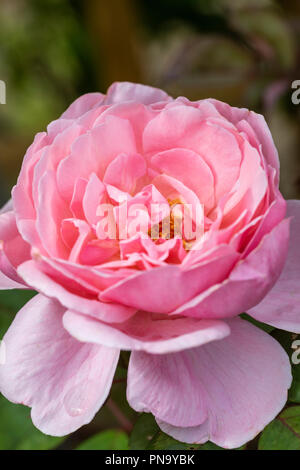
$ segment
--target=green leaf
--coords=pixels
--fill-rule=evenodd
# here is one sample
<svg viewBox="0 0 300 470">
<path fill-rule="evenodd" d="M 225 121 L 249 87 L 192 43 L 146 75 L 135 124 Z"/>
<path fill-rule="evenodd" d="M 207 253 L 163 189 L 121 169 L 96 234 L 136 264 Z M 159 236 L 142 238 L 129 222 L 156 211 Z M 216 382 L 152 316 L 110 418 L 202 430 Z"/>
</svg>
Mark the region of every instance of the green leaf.
<svg viewBox="0 0 300 470">
<path fill-rule="evenodd" d="M 13 320 L 15 315 L 36 293 L 30 290 L 8 290 L 6 291 L 1 291 L 0 294 L 0 339 L 3 337 Z"/>
<path fill-rule="evenodd" d="M 225 450 L 220 447 L 216 445 L 211 442 L 207 442 L 204 444 L 192 444 L 184 443 L 180 442 L 169 436 L 161 431 L 159 431 L 148 445 L 147 449 L 160 450 Z"/>
<path fill-rule="evenodd" d="M 45 450 L 57 447 L 63 440 L 63 438 L 58 438 L 45 435 L 35 428 L 31 421 L 29 408 L 19 405 L 12 404 L 2 396 L 0 396 L 0 450 Z"/>
<path fill-rule="evenodd" d="M 300 364 L 293 364 L 293 355 L 295 351 L 293 347 L 293 343 L 295 339 L 295 335 L 293 333 L 282 330 L 275 330 L 272 335 L 281 345 L 285 350 L 289 356 L 291 363 L 292 368 L 293 380 L 292 385 L 289 391 L 289 401 L 295 403 L 300 403 Z"/>
<path fill-rule="evenodd" d="M 199 446 L 199 450 L 224 450 L 224 449 L 209 441 L 207 443 L 200 445 Z"/>
<path fill-rule="evenodd" d="M 131 434 L 129 442 L 130 449 L 135 450 L 142 450 L 146 449 L 156 434 L 160 432 L 159 428 L 156 422 L 154 417 L 149 413 L 145 413 L 140 415 L 136 422 Z"/>
<path fill-rule="evenodd" d="M 97 434 L 91 437 L 79 445 L 76 450 L 128 450 L 128 437 L 125 432 L 114 430 L 109 430 Z"/>
<path fill-rule="evenodd" d="M 136 422 L 130 437 L 129 443 L 132 450 L 225 450 L 211 442 L 207 442 L 204 444 L 192 444 L 182 443 L 161 431 L 157 424 L 153 415 L 146 413 L 141 414 Z"/>
<path fill-rule="evenodd" d="M 268 333 L 269 333 L 275 329 L 274 327 L 258 321 L 253 318 L 247 314 L 246 315 L 245 313 L 240 315 L 243 319 L 248 321 L 257 327 Z"/>
<path fill-rule="evenodd" d="M 300 406 L 293 406 L 286 409 L 272 422 L 264 430 L 259 440 L 258 449 L 261 450 L 300 450 Z"/>
</svg>

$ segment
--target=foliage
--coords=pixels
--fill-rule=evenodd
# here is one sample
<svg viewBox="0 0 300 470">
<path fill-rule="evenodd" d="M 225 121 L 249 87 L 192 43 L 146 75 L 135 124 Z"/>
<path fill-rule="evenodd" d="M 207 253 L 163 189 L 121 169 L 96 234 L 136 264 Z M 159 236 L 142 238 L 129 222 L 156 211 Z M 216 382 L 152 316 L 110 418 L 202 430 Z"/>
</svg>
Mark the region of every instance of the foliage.
<svg viewBox="0 0 300 470">
<path fill-rule="evenodd" d="M 125 432 L 114 430 L 108 430 L 97 434 L 82 442 L 77 448 L 77 450 L 128 450 L 128 437 Z"/>
</svg>

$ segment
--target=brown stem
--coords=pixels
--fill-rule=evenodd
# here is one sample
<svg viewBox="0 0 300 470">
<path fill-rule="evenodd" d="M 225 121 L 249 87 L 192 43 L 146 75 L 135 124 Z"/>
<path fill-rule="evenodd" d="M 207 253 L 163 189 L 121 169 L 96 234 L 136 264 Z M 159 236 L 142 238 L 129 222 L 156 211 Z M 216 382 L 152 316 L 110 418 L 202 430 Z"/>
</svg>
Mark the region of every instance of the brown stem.
<svg viewBox="0 0 300 470">
<path fill-rule="evenodd" d="M 123 429 L 129 434 L 132 430 L 133 426 L 132 424 L 120 409 L 116 403 L 110 398 L 107 401 L 106 405 L 111 412 L 114 416 L 122 428 Z"/>
</svg>

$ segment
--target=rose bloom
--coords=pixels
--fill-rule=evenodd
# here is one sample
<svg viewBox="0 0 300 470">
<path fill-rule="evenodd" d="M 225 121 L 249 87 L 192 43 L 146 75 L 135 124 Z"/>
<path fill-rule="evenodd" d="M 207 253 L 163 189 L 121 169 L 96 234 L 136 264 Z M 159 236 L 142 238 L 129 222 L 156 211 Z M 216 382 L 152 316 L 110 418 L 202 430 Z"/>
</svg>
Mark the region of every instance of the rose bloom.
<svg viewBox="0 0 300 470">
<path fill-rule="evenodd" d="M 192 102 L 182 97 L 174 99 L 161 90 L 131 83 L 114 83 L 106 94 L 92 93 L 77 99 L 60 118 L 49 125 L 46 132 L 39 133 L 27 151 L 17 183 L 12 192 L 12 200 L 3 208 L 0 218 L 0 284 L 3 289 L 30 288 L 39 292 L 17 315 L 4 338 L 5 360 L 0 367 L 0 390 L 8 399 L 31 407 L 33 423 L 46 434 L 64 435 L 91 421 L 108 396 L 121 350 L 132 351 L 128 371 L 127 400 L 136 411 L 153 413 L 161 429 L 178 440 L 190 443 L 203 443 L 209 440 L 222 447 L 235 448 L 252 439 L 275 417 L 285 404 L 292 379 L 288 355 L 272 337 L 239 315 L 246 311 L 253 319 L 300 334 L 300 289 L 299 274 L 300 252 L 297 241 L 300 225 L 300 205 L 298 201 L 285 201 L 279 191 L 279 160 L 270 132 L 263 117 L 246 109 L 238 109 L 213 99 Z M 115 216 L 123 205 L 141 204 L 148 209 L 152 203 L 166 203 L 171 210 L 173 200 L 178 204 L 202 205 L 204 212 L 204 232 L 201 238 L 189 243 L 177 236 L 164 237 L 160 229 L 158 239 L 138 231 L 129 238 L 103 238 L 103 216 L 99 211 L 100 204 L 112 204 Z M 142 212 L 151 227 L 147 210 Z"/>
</svg>

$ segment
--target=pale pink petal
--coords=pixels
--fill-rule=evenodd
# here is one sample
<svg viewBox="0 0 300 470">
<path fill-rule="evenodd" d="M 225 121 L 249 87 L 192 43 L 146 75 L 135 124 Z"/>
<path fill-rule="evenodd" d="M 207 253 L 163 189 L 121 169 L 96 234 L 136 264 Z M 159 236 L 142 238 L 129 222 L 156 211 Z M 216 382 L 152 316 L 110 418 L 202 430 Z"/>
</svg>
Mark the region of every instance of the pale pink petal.
<svg viewBox="0 0 300 470">
<path fill-rule="evenodd" d="M 163 91 L 157 88 L 152 87 L 134 83 L 126 82 L 114 82 L 110 87 L 107 92 L 107 96 L 105 100 L 105 104 L 109 104 L 120 103 L 126 101 L 135 101 L 146 104 L 150 104 L 162 101 L 169 101 L 171 98 Z"/>
<path fill-rule="evenodd" d="M 58 188 L 65 199 L 71 200 L 73 193 L 73 188 L 79 174 L 83 178 L 88 178 L 91 173 L 96 173 L 101 179 L 107 166 L 115 157 L 121 153 L 137 153 L 134 135 L 132 127 L 129 121 L 111 115 L 106 117 L 105 121 L 102 124 L 95 127 L 88 133 L 81 136 L 74 142 L 70 156 L 62 160 L 58 168 L 57 175 Z"/>
<path fill-rule="evenodd" d="M 201 157 L 193 151 L 184 149 L 172 149 L 154 155 L 151 160 L 151 164 L 162 172 L 182 182 L 186 186 L 190 188 L 198 197 L 201 203 L 204 204 L 208 212 L 214 206 L 214 177 L 209 167 Z"/>
<path fill-rule="evenodd" d="M 75 100 L 61 116 L 62 119 L 75 119 L 81 116 L 93 108 L 101 105 L 104 101 L 105 95 L 98 93 L 89 93 L 81 96 Z"/>
<path fill-rule="evenodd" d="M 4 204 L 0 210 L 0 214 L 10 211 L 14 210 L 13 209 L 13 202 L 11 198 L 10 200 L 8 200 L 6 204 Z"/>
<path fill-rule="evenodd" d="M 64 325 L 71 335 L 80 341 L 101 344 L 111 347 L 117 347 L 126 350 L 135 350 L 146 351 L 153 354 L 164 354 L 168 352 L 178 351 L 195 347 L 224 337 L 229 334 L 229 329 L 225 322 L 213 320 L 197 320 L 185 318 L 172 319 L 161 316 L 157 318 L 152 314 L 145 312 L 137 312 L 135 316 L 123 323 L 112 326 L 98 321 L 90 317 L 78 314 L 69 310 L 64 316 Z"/>
<path fill-rule="evenodd" d="M 4 396 L 13 402 L 24 404 L 32 408 L 32 420 L 36 427 L 46 434 L 59 436 L 71 433 L 83 425 L 89 423 L 107 398 L 111 386 L 119 355 L 119 350 L 98 346 L 80 343 L 70 336 L 62 326 L 62 316 L 65 310 L 59 304 L 42 296 L 36 296 L 19 312 L 3 339 L 5 346 L 5 363 L 0 366 L 0 389 Z"/>
<path fill-rule="evenodd" d="M 191 150 L 199 154 L 212 170 L 214 176 L 216 196 L 217 200 L 232 188 L 238 177 L 242 157 L 239 145 L 241 138 L 237 132 L 230 131 L 224 127 L 206 122 L 203 118 L 201 113 L 198 109 L 181 105 L 179 106 L 164 110 L 155 117 L 146 127 L 144 133 L 144 147 L 146 152 L 160 152 L 164 150 L 181 147 Z"/>
<path fill-rule="evenodd" d="M 269 335 L 247 322 L 240 319 L 229 320 L 231 332 L 226 338 L 195 348 L 178 353 L 162 355 L 155 355 L 133 351 L 129 364 L 127 397 L 130 404 L 135 410 L 154 413 L 163 430 L 188 443 L 201 443 L 209 439 L 216 444 L 226 448 L 236 448 L 254 438 L 281 410 L 287 400 L 287 391 L 291 383 L 291 373 L 289 359 L 282 347 Z"/>
<path fill-rule="evenodd" d="M 3 290 L 20 289 L 24 289 L 24 284 L 15 281 L 8 277 L 1 271 L 0 272 L 0 289 Z"/>
<path fill-rule="evenodd" d="M 249 315 L 262 322 L 270 324 L 278 328 L 298 333 L 300 333 L 300 311 L 299 307 L 300 303 L 300 248 L 299 244 L 300 224 L 300 201 L 295 200 L 287 202 L 287 215 L 291 217 L 291 226 L 289 248 L 287 260 L 281 276 L 273 288 L 263 300 L 257 305 L 248 311 Z"/>
</svg>

